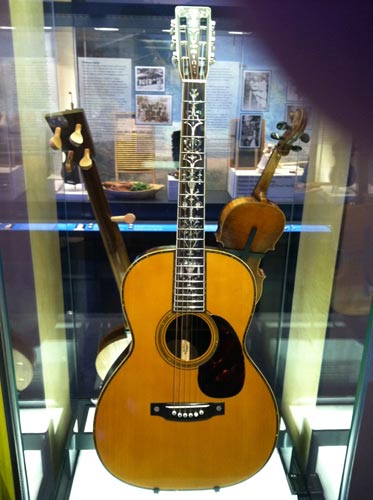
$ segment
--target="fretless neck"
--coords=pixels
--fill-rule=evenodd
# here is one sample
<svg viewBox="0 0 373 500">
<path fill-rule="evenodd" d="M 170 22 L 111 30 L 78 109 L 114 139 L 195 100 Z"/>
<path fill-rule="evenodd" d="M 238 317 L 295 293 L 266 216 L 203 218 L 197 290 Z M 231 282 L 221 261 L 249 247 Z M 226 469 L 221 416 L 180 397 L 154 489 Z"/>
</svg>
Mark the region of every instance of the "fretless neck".
<svg viewBox="0 0 373 500">
<path fill-rule="evenodd" d="M 277 166 L 282 156 L 278 151 L 276 147 L 272 152 L 268 161 L 256 185 L 252 194 L 253 198 L 254 196 L 258 201 L 264 200 L 268 199 L 266 197 L 267 191 L 271 182 Z"/>
<path fill-rule="evenodd" d="M 177 232 L 174 287 L 174 311 L 205 311 L 205 240 L 204 233 L 205 211 L 205 175 L 206 165 L 205 142 L 205 81 L 184 81 L 182 91 L 182 118 L 180 147 L 178 205 L 177 218 Z"/>
<path fill-rule="evenodd" d="M 106 196 L 104 192 L 95 162 L 92 159 L 92 166 L 87 169 L 81 169 L 85 185 L 89 195 L 90 200 L 100 231 L 101 236 L 119 292 L 121 293 L 123 277 L 130 264 L 125 244 L 117 224 L 111 220 L 111 211 Z"/>
</svg>

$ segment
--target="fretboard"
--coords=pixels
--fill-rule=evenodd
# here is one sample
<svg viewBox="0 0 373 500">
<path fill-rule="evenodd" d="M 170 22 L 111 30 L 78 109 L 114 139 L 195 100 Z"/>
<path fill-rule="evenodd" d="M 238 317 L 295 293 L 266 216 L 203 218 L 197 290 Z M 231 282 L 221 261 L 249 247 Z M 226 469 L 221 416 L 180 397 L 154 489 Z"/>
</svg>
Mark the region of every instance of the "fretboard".
<svg viewBox="0 0 373 500">
<path fill-rule="evenodd" d="M 175 261 L 173 305 L 174 311 L 205 311 L 205 238 L 204 234 L 205 212 L 205 167 L 206 163 L 205 150 L 205 82 L 195 81 L 183 82 L 182 97 L 182 118 L 180 148 L 178 205 L 177 224 L 176 256 Z"/>
</svg>

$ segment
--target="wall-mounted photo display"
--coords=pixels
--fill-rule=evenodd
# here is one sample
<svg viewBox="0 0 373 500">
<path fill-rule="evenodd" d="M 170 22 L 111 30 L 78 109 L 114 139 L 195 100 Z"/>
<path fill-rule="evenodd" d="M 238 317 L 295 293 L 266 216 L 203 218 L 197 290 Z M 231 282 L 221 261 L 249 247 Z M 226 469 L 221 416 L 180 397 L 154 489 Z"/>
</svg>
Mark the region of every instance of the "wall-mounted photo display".
<svg viewBox="0 0 373 500">
<path fill-rule="evenodd" d="M 136 97 L 136 124 L 159 124 L 164 125 L 172 123 L 172 95 L 142 95 L 138 94 Z"/>
<path fill-rule="evenodd" d="M 135 87 L 136 91 L 164 92 L 165 88 L 165 67 L 161 66 L 135 66 Z"/>
<path fill-rule="evenodd" d="M 248 111 L 267 111 L 269 107 L 270 84 L 271 78 L 271 71 L 266 71 L 248 70 L 244 71 L 243 84 L 243 96 L 242 109 Z"/>
<path fill-rule="evenodd" d="M 255 114 L 242 114 L 240 120 L 239 145 L 240 148 L 245 148 L 250 149 L 260 148 L 261 146 L 262 116 Z"/>
<path fill-rule="evenodd" d="M 287 87 L 287 93 L 286 100 L 289 101 L 297 102 L 301 102 L 305 101 L 305 97 L 302 93 L 300 89 L 291 81 L 289 79 Z"/>
</svg>

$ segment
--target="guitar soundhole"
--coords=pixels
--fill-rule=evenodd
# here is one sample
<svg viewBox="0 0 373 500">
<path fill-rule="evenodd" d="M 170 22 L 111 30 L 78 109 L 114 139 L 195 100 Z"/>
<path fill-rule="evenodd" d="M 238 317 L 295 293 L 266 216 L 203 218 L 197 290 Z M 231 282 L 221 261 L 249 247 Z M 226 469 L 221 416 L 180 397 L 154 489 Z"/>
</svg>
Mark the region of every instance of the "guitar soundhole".
<svg viewBox="0 0 373 500">
<path fill-rule="evenodd" d="M 192 361 L 202 357 L 211 349 L 212 337 L 210 327 L 207 323 L 201 316 L 193 314 L 182 314 L 174 318 L 167 327 L 165 338 L 166 345 L 168 349 L 175 358 L 185 362 Z"/>
</svg>

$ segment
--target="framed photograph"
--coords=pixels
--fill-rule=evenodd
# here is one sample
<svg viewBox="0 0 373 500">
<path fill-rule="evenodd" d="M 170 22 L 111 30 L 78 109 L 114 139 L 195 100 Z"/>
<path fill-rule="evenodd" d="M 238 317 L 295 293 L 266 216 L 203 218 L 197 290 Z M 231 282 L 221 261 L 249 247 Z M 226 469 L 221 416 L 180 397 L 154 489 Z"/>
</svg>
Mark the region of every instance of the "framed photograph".
<svg viewBox="0 0 373 500">
<path fill-rule="evenodd" d="M 243 98 L 242 109 L 249 111 L 267 111 L 269 107 L 269 99 L 270 89 L 271 71 L 260 71 L 248 70 L 244 71 L 243 92 Z"/>
<path fill-rule="evenodd" d="M 304 108 L 307 114 L 307 124 L 306 129 L 310 129 L 311 128 L 312 116 L 312 110 L 310 106 L 304 106 L 304 104 L 299 103 L 301 104 L 290 104 L 286 105 L 285 118 L 284 116 L 285 120 L 288 124 L 291 124 L 291 113 L 295 112 L 297 108 Z"/>
<path fill-rule="evenodd" d="M 239 145 L 240 148 L 252 149 L 261 148 L 262 123 L 262 116 L 253 114 L 242 114 L 240 120 Z"/>
<path fill-rule="evenodd" d="M 165 88 L 165 67 L 161 66 L 135 66 L 135 85 L 136 91 L 141 91 L 164 92 Z"/>
<path fill-rule="evenodd" d="M 138 94 L 136 97 L 136 124 L 155 124 L 166 125 L 172 123 L 172 95 L 142 95 Z"/>
</svg>

